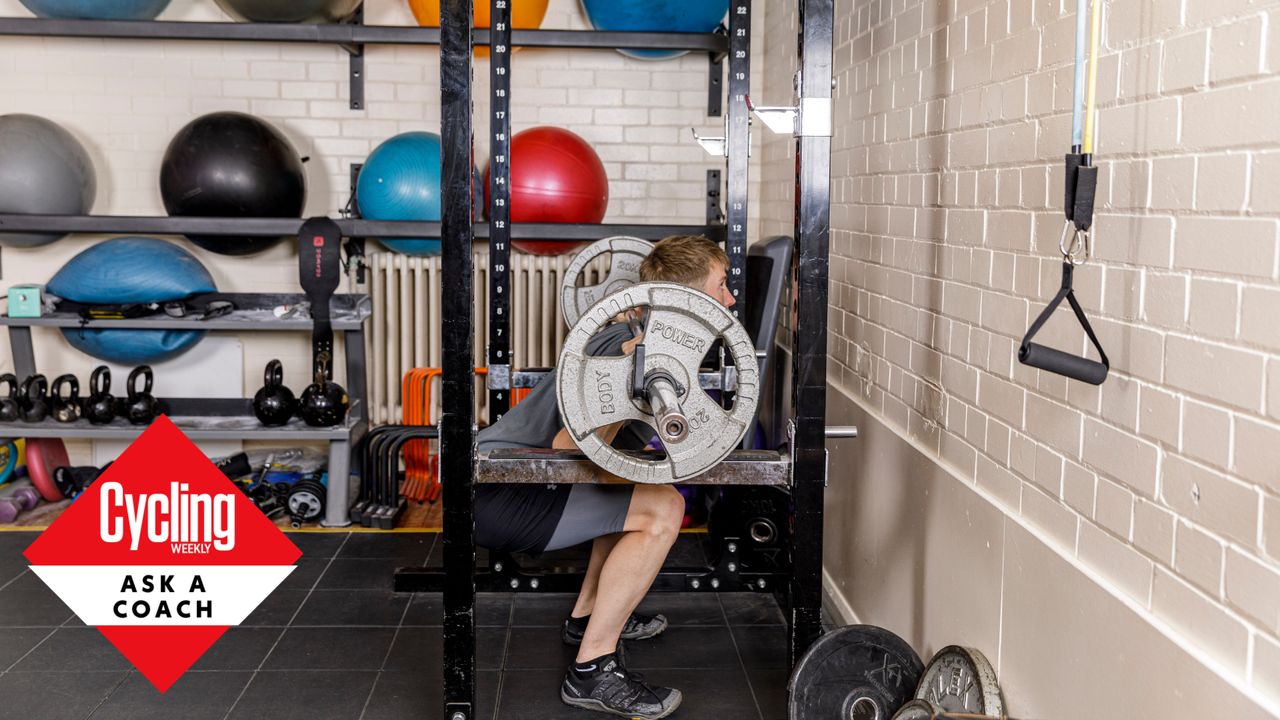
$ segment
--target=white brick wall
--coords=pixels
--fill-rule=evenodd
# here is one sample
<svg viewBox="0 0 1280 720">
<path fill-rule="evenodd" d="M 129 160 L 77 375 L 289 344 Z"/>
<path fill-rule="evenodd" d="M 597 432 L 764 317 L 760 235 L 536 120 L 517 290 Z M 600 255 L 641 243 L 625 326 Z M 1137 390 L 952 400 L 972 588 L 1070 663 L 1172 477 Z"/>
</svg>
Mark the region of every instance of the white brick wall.
<svg viewBox="0 0 1280 720">
<path fill-rule="evenodd" d="M 159 161 L 172 135 L 197 115 L 224 109 L 255 113 L 284 131 L 302 155 L 309 156 L 307 214 L 336 215 L 349 198 L 349 165 L 361 162 L 382 139 L 409 130 L 439 131 L 439 50 L 430 47 L 372 46 L 366 48 L 366 111 L 349 109 L 346 52 L 337 47 L 240 43 L 31 38 L 5 38 L 0 43 L 0 113 L 24 112 L 46 116 L 68 128 L 89 149 L 98 170 L 99 194 L 93 211 L 103 214 L 164 214 L 158 190 Z M 723 120 L 706 116 L 707 59 L 702 54 L 657 63 L 631 59 L 610 50 L 572 51 L 524 49 L 513 56 L 513 122 L 515 131 L 538 124 L 555 124 L 573 130 L 591 142 L 607 166 L 612 192 L 605 222 L 702 223 L 705 217 L 705 169 L 723 167 L 723 160 L 706 156 L 688 133 L 719 134 Z M 286 243 L 250 260 L 213 255 L 188 244 L 226 291 L 297 292 L 296 261 Z M 77 236 L 39 250 L 4 249 L 0 286 L 46 281 L 67 258 L 101 237 Z M 43 373 L 84 372 L 91 364 L 52 333 L 38 333 L 37 352 Z M 488 61 L 478 58 L 475 64 L 475 152 L 481 169 L 488 160 Z M 160 19 L 188 21 L 226 20 L 213 0 L 174 0 Z M 246 391 L 251 394 L 260 382 L 258 368 L 288 339 L 248 337 Z M 414 22 L 405 0 L 366 0 L 367 24 L 410 25 Z M 552 0 L 543 28 L 587 28 L 576 0 Z M 284 357 L 290 383 L 304 384 L 305 345 L 297 345 L 295 363 Z M 18 0 L 0 0 L 0 16 L 31 17 Z M 763 0 L 755 27 L 757 43 L 763 36 Z M 12 366 L 8 351 L 0 353 L 0 366 Z M 752 61 L 757 76 L 763 65 L 759 54 Z M 758 195 L 758 180 L 752 179 L 752 198 Z"/>
<path fill-rule="evenodd" d="M 1274 119 L 1280 104 L 1280 11 L 1274 2 L 1107 2 L 1099 69 L 1097 259 L 1077 271 L 1076 291 L 1113 363 L 1107 383 L 1097 389 L 1015 363 L 1020 336 L 1059 285 L 1063 153 L 1069 144 L 1075 3 L 1057 0 L 1022 3 L 997 0 L 855 0 L 837 4 L 835 62 L 836 134 L 833 142 L 830 382 L 1017 517 L 1233 676 L 1280 705 L 1280 336 L 1280 126 Z M 771 138 L 764 145 L 762 234 L 791 230 L 791 141 Z M 795 12 L 782 4 L 770 8 L 764 90 L 771 100 L 790 95 Z M 1038 340 L 1079 354 L 1089 346 L 1067 310 L 1046 325 Z M 923 421 L 941 407 L 936 426 Z"/>
</svg>

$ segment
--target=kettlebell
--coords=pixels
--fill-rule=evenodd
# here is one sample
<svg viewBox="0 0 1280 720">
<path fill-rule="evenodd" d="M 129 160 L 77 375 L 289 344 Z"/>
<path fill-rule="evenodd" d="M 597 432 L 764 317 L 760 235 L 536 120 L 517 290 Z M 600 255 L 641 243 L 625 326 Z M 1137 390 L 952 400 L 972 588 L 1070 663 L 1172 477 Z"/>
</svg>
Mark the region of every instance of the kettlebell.
<svg viewBox="0 0 1280 720">
<path fill-rule="evenodd" d="M 91 424 L 101 425 L 110 423 L 116 415 L 115 400 L 110 393 L 111 381 L 111 374 L 108 366 L 100 366 L 95 369 L 90 378 L 89 389 L 90 394 L 84 404 L 84 415 Z"/>
<path fill-rule="evenodd" d="M 159 413 L 158 401 L 151 394 L 153 383 L 153 372 L 149 365 L 142 365 L 134 368 L 127 380 L 127 394 L 125 414 L 130 423 L 140 425 L 149 424 Z M 140 392 L 137 388 L 137 382 L 138 378 L 143 378 L 143 387 Z"/>
<path fill-rule="evenodd" d="M 262 424 L 268 426 L 284 426 L 295 412 L 297 401 L 291 390 L 283 384 L 283 367 L 279 359 L 272 359 L 265 367 L 263 387 L 258 390 L 253 399 L 253 412 Z"/>
<path fill-rule="evenodd" d="M 315 363 L 314 382 L 305 389 L 301 397 L 299 414 L 308 425 L 318 427 L 330 427 L 340 424 L 345 418 L 349 405 L 349 400 L 346 390 L 340 385 L 328 379 L 328 358 L 326 354 L 322 354 Z"/>
<path fill-rule="evenodd" d="M 64 423 L 74 422 L 81 417 L 82 409 L 78 380 L 73 374 L 64 374 L 54 380 L 51 390 L 51 414 L 56 421 Z M 70 393 L 67 397 L 62 394 L 62 388 L 65 384 L 70 386 Z"/>
<path fill-rule="evenodd" d="M 48 379 L 42 374 L 36 374 L 27 378 L 22 384 L 18 393 L 24 422 L 35 423 L 42 422 L 48 416 L 49 408 L 47 399 L 48 387 Z"/>
<path fill-rule="evenodd" d="M 18 384 L 17 377 L 11 373 L 0 374 L 0 386 L 8 385 L 8 393 L 0 396 L 0 422 L 12 422 L 18 420 L 21 415 L 21 407 L 17 396 Z"/>
</svg>

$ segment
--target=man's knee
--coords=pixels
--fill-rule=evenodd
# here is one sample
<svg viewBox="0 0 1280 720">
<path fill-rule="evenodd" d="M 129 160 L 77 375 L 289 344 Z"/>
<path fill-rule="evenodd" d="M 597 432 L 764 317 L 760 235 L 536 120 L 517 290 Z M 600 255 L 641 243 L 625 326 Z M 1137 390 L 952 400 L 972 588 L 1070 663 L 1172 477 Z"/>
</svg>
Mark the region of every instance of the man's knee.
<svg viewBox="0 0 1280 720">
<path fill-rule="evenodd" d="M 652 535 L 671 541 L 677 536 L 683 520 L 685 505 L 683 496 L 671 485 L 650 485 L 648 486 L 637 486 L 634 498 L 640 500 L 643 517 L 643 528 L 638 528 Z"/>
</svg>

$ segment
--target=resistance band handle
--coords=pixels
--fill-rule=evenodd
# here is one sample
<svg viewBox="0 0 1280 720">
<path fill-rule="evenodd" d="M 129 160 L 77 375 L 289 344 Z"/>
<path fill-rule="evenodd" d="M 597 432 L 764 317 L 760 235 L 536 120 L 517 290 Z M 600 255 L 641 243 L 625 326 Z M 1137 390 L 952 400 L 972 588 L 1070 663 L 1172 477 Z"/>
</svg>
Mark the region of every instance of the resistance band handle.
<svg viewBox="0 0 1280 720">
<path fill-rule="evenodd" d="M 1018 353 L 1019 361 L 1024 364 L 1092 384 L 1099 385 L 1104 381 L 1109 370 L 1109 361 L 1082 309 L 1074 296 L 1073 285 L 1074 266 L 1068 261 L 1063 263 L 1062 283 L 1060 290 L 1032 324 L 1022 340 Z M 1068 301 L 1075 315 L 1100 357 L 1100 362 L 1077 356 L 1030 342 L 1064 299 Z"/>
<path fill-rule="evenodd" d="M 1070 217 L 1079 231 L 1088 231 L 1092 223 L 1097 184 L 1097 167 L 1086 164 L 1078 168 L 1078 172 L 1073 201 L 1073 212 Z"/>
<path fill-rule="evenodd" d="M 322 368 L 326 378 L 332 378 L 333 366 L 333 333 L 330 317 L 330 301 L 340 282 L 341 270 L 340 246 L 342 234 L 339 226 L 326 216 L 308 219 L 301 227 L 298 238 L 299 281 L 310 303 L 313 322 L 312 352 L 313 356 L 313 372 L 319 373 Z"/>
<path fill-rule="evenodd" d="M 1073 220 L 1075 211 L 1078 175 L 1078 171 L 1083 163 L 1084 156 L 1076 152 L 1065 154 L 1064 173 L 1064 215 L 1068 221 Z"/>
<path fill-rule="evenodd" d="M 1077 356 L 1052 348 L 1028 341 L 1019 348 L 1019 361 L 1026 365 L 1045 370 L 1077 380 L 1099 386 L 1105 379 L 1109 370 L 1108 366 L 1100 362 L 1084 357 Z"/>
</svg>

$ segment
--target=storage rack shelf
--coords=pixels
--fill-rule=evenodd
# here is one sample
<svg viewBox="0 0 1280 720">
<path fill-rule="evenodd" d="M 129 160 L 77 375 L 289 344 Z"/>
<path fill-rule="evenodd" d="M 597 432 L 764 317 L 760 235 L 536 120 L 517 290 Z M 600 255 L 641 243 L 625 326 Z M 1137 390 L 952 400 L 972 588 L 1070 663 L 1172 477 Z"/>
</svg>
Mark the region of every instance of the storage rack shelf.
<svg viewBox="0 0 1280 720">
<path fill-rule="evenodd" d="M 364 329 L 372 313 L 366 295 L 338 294 L 331 299 L 332 329 L 344 335 L 348 392 L 352 406 L 343 424 L 329 428 L 312 428 L 296 418 L 282 428 L 263 427 L 252 414 L 250 399 L 162 398 L 170 418 L 193 440 L 325 441 L 329 443 L 329 483 L 322 525 L 336 527 L 349 525 L 350 483 L 336 480 L 349 477 L 351 450 L 368 429 L 364 405 L 366 396 L 365 377 Z M 296 305 L 306 300 L 303 294 L 272 294 L 228 293 L 215 296 L 235 303 L 235 310 L 224 316 L 207 320 L 160 315 L 122 320 L 95 320 L 86 324 L 75 313 L 55 312 L 35 318 L 0 317 L 0 326 L 8 326 L 16 373 L 23 378 L 37 372 L 31 327 L 110 329 L 244 331 L 312 331 L 310 317 L 276 318 L 272 309 L 281 305 Z M 96 440 L 132 440 L 145 429 L 118 418 L 108 425 L 93 425 L 84 420 L 66 424 L 48 420 L 38 423 L 14 423 L 0 428 L 0 435 L 11 430 L 18 437 L 53 437 Z"/>
<path fill-rule="evenodd" d="M 193 235 L 296 235 L 305 220 L 290 218 L 247 218 L 69 215 L 32 215 L 0 214 L 0 231 L 25 232 Z M 724 225 L 624 224 L 615 223 L 583 224 L 516 223 L 509 225 L 512 239 L 574 242 L 589 241 L 616 235 L 627 235 L 654 240 L 673 234 L 704 233 L 715 239 L 724 237 Z M 386 221 L 347 218 L 335 220 L 346 238 L 391 238 L 438 237 L 441 231 L 440 222 Z M 473 230 L 475 239 L 489 239 L 489 224 L 475 223 Z"/>
</svg>

